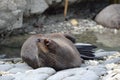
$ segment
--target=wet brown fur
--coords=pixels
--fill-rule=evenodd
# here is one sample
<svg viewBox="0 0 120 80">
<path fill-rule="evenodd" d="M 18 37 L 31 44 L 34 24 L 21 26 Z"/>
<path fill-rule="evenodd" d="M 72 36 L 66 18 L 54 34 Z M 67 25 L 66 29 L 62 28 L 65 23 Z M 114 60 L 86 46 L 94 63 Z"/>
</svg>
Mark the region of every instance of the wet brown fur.
<svg viewBox="0 0 120 80">
<path fill-rule="evenodd" d="M 25 42 L 22 47 L 21 52 L 21 56 L 24 61 L 30 66 L 33 68 L 46 67 L 52 67 L 57 70 L 68 69 L 68 68 L 79 67 L 81 63 L 81 60 L 80 55 L 77 49 L 76 48 L 73 43 L 74 41 L 74 39 L 68 35 L 59 33 L 54 33 L 52 34 L 40 34 L 32 36 L 28 39 Z"/>
</svg>

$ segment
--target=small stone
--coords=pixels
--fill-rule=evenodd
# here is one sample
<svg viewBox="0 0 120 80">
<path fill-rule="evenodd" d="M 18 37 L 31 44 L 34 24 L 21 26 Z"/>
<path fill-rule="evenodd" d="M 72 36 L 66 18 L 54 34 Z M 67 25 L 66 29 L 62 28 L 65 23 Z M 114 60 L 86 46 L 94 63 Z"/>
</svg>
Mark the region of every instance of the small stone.
<svg viewBox="0 0 120 80">
<path fill-rule="evenodd" d="M 75 19 L 73 19 L 70 21 L 73 26 L 78 26 L 78 21 Z"/>
<path fill-rule="evenodd" d="M 36 32 L 29 32 L 29 34 L 36 34 Z"/>
</svg>

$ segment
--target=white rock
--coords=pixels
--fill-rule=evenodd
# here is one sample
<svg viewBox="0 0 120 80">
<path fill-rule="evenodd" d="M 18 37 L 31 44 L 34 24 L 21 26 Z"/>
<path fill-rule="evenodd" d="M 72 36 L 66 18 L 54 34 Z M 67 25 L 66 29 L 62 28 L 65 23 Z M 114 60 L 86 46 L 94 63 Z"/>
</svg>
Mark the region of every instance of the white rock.
<svg viewBox="0 0 120 80">
<path fill-rule="evenodd" d="M 30 73 L 24 74 L 20 73 L 22 74 L 17 74 L 15 75 L 15 79 L 13 80 L 47 80 L 45 79 L 49 77 L 49 75 L 44 73 L 40 74 Z"/>
<path fill-rule="evenodd" d="M 112 63 L 110 64 L 106 64 L 105 66 L 107 70 L 120 69 L 119 65 L 117 64 Z"/>
<path fill-rule="evenodd" d="M 35 73 L 45 73 L 49 75 L 51 75 L 55 73 L 56 72 L 53 68 L 47 67 L 43 67 L 33 70 L 29 70 L 28 73 L 30 71 L 31 73 L 31 71 Z M 26 73 L 27 73 L 27 72 L 26 71 Z"/>
<path fill-rule="evenodd" d="M 28 70 L 32 70 L 31 66 L 30 68 L 26 63 L 16 63 L 18 64 L 14 64 L 14 68 L 13 68 L 9 70 L 8 71 L 8 72 L 13 73 L 14 73 L 14 74 L 18 72 L 23 72 L 21 73 L 28 71 Z"/>
<path fill-rule="evenodd" d="M 99 64 L 99 62 L 95 60 L 88 60 L 90 61 L 86 61 L 88 65 L 90 65 L 94 66 Z"/>
<path fill-rule="evenodd" d="M 89 70 L 93 71 L 99 76 L 106 74 L 107 74 L 107 71 L 105 66 L 101 65 L 96 65 L 98 66 L 87 66 L 86 69 Z"/>
<path fill-rule="evenodd" d="M 14 67 L 14 65 L 10 64 L 3 64 L 1 65 L 0 66 L 0 71 L 6 71 Z"/>
<path fill-rule="evenodd" d="M 44 68 L 40 68 L 33 70 L 26 71 L 25 73 L 18 73 L 12 76 L 16 77 L 15 78 L 15 80 L 46 80 L 48 77 L 56 72 L 53 68 L 49 68 L 45 67 Z"/>
<path fill-rule="evenodd" d="M 15 78 L 11 75 L 2 75 L 4 76 L 0 76 L 0 80 L 13 80 Z"/>
<path fill-rule="evenodd" d="M 75 43 L 75 45 L 80 45 L 87 46 L 91 46 L 93 44 L 83 43 Z"/>
<path fill-rule="evenodd" d="M 106 51 L 102 49 L 99 49 L 95 51 L 95 53 L 102 52 Z"/>
<path fill-rule="evenodd" d="M 110 59 L 103 62 L 103 64 L 108 64 L 115 63 L 119 63 L 120 62 L 120 58 L 113 58 L 115 59 Z"/>
<path fill-rule="evenodd" d="M 60 71 L 53 75 L 48 78 L 47 80 L 89 80 L 87 79 L 92 80 L 98 80 L 99 77 L 92 71 L 83 69 L 84 68 L 75 68 L 71 69 Z"/>
<path fill-rule="evenodd" d="M 120 80 L 120 69 L 116 69 L 110 72 L 109 73 L 107 76 L 103 77 L 103 79 L 101 80 Z"/>
<path fill-rule="evenodd" d="M 104 51 L 102 52 L 96 52 L 95 55 L 97 57 L 102 57 L 111 55 L 119 53 L 116 51 Z"/>
<path fill-rule="evenodd" d="M 19 72 L 23 73 L 29 70 L 29 69 L 18 68 L 17 67 L 13 68 L 7 71 L 10 73 L 15 74 Z"/>
<path fill-rule="evenodd" d="M 19 68 L 28 69 L 33 69 L 25 63 L 17 63 L 16 62 L 15 67 Z"/>
<path fill-rule="evenodd" d="M 5 62 L 4 61 L 0 61 L 0 65 L 4 65 Z"/>
</svg>

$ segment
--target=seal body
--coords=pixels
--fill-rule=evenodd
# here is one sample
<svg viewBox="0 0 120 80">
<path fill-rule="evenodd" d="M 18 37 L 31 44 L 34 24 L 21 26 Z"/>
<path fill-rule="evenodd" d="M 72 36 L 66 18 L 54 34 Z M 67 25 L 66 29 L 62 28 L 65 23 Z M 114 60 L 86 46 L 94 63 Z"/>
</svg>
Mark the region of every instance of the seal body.
<svg viewBox="0 0 120 80">
<path fill-rule="evenodd" d="M 109 6 L 108 6 L 101 11 L 100 10 L 100 14 L 99 12 L 95 18 L 95 21 L 99 24 L 103 25 L 104 27 L 113 28 L 120 29 L 120 4 L 113 4 Z"/>
<path fill-rule="evenodd" d="M 51 67 L 57 70 L 61 70 L 75 67 L 79 67 L 82 61 L 81 57 L 80 59 L 80 54 L 76 48 L 73 43 L 74 41 L 74 39 L 67 35 L 58 33 L 55 33 L 51 34 L 42 34 L 34 35 L 27 39 L 23 45 L 21 51 L 21 56 L 24 61 L 30 66 L 33 68 L 46 67 Z"/>
</svg>

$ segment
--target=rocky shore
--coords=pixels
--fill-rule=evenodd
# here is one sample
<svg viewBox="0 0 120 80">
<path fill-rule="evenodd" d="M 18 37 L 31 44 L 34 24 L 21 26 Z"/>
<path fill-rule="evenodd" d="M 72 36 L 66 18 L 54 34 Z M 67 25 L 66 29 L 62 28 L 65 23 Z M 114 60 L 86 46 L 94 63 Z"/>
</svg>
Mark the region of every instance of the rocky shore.
<svg viewBox="0 0 120 80">
<path fill-rule="evenodd" d="M 37 69 L 33 69 L 26 64 L 27 63 L 22 62 L 21 58 L 16 58 L 8 59 L 1 59 L 0 62 L 0 80 L 89 80 L 119 80 L 120 72 L 120 67 L 119 69 L 120 63 L 120 58 L 119 60 L 120 53 L 116 51 L 106 51 L 99 49 L 100 50 L 96 50 L 94 54 L 98 57 L 103 57 L 103 59 L 101 60 L 88 60 L 84 61 L 84 63 L 80 66 L 82 67 L 68 69 L 59 71 L 55 71 L 53 68 L 47 67 L 42 67 Z"/>
<path fill-rule="evenodd" d="M 89 80 L 119 80 L 120 76 L 120 46 L 120 35 L 120 30 L 106 28 L 98 24 L 93 20 L 92 19 L 100 10 L 108 4 L 98 3 L 95 4 L 96 8 L 92 13 L 89 7 L 91 6 L 91 5 L 84 7 L 82 4 L 81 7 L 78 3 L 76 7 L 73 4 L 72 8 L 69 8 L 67 18 L 68 19 L 66 22 L 63 16 L 63 9 L 61 10 L 55 11 L 56 13 L 52 15 L 48 13 L 47 15 L 45 14 L 41 16 L 40 15 L 38 16 L 37 14 L 37 20 L 35 16 L 26 18 L 23 19 L 24 14 L 26 16 L 30 14 L 30 15 L 38 12 L 42 13 L 51 5 L 53 0 L 33 0 L 33 2 L 28 0 L 1 0 L 0 5 L 0 33 L 1 33 L 5 30 L 12 30 L 18 28 L 24 28 L 14 32 L 13 30 L 11 34 L 15 35 L 18 33 L 15 32 L 27 34 L 28 36 L 22 37 L 25 35 L 20 36 L 20 38 L 17 34 L 17 37 L 15 39 L 13 36 L 6 39 L 6 35 L 2 34 L 0 36 L 2 36 L 0 39 L 0 80 Z M 55 69 L 48 67 L 42 67 L 37 69 L 33 69 L 30 67 L 19 58 L 10 58 L 11 57 L 16 57 L 17 54 L 18 56 L 20 52 L 20 48 L 25 40 L 31 35 L 33 34 L 44 33 L 56 33 L 54 32 L 59 32 L 63 33 L 65 32 L 69 32 L 75 35 L 77 35 L 77 41 L 80 42 L 90 43 L 94 44 L 98 46 L 98 50 L 96 50 L 94 54 L 98 57 L 102 57 L 104 59 L 100 60 L 85 60 L 81 67 L 63 70 L 61 71 L 55 71 Z M 37 5 L 39 5 L 37 1 L 41 1 L 45 7 L 39 10 Z M 56 0 L 56 3 L 62 3 L 63 0 Z M 70 0 L 70 2 L 80 1 L 82 0 Z M 104 45 L 108 47 L 107 48 L 102 46 L 100 45 Z M 35 3 L 31 6 L 30 5 L 31 3 Z M 8 56 L 5 55 L 10 55 L 8 59 Z M 32 24 L 37 23 L 34 25 Z M 29 11 L 30 8 L 30 13 Z M 7 49 L 10 48 L 9 50 Z"/>
</svg>

